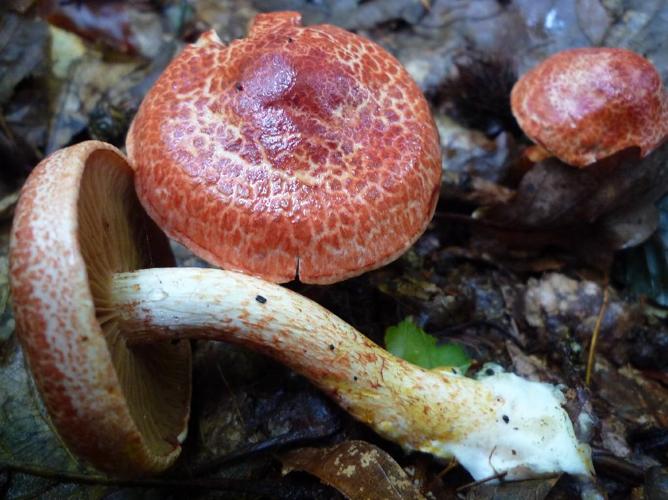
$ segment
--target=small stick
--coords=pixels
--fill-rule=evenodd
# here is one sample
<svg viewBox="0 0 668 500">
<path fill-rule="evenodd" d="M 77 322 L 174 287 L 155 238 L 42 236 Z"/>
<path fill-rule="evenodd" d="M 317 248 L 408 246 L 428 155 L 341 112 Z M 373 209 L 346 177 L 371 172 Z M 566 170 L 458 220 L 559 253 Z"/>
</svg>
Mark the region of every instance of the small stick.
<svg viewBox="0 0 668 500">
<path fill-rule="evenodd" d="M 604 290 L 603 299 L 600 307 L 598 316 L 595 324 L 590 343 L 585 378 L 585 385 L 590 385 L 595 359 L 596 347 L 602 323 L 607 307 L 609 299 L 609 290 L 608 285 L 609 277 L 606 271 L 606 275 L 604 281 Z"/>
</svg>

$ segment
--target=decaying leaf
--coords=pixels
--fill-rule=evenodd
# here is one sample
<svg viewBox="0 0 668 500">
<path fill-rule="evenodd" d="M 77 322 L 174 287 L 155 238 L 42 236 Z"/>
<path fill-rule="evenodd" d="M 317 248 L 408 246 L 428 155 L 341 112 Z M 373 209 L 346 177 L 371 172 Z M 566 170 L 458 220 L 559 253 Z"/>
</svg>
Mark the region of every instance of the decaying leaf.
<svg viewBox="0 0 668 500">
<path fill-rule="evenodd" d="M 40 399 L 24 365 L 24 359 L 16 338 L 12 336 L 0 343 L 0 379 L 4 382 L 0 386 L 0 420 L 3 424 L 0 428 L 0 462 L 5 464 L 26 465 L 34 465 L 55 470 L 75 472 L 82 472 L 86 470 L 67 452 L 52 430 Z"/>
<path fill-rule="evenodd" d="M 8 225 L 4 224 L 0 233 L 0 422 L 0 470 L 5 466 L 34 466 L 43 470 L 77 473 L 92 472 L 77 461 L 64 447 L 52 428 L 33 382 L 25 366 L 24 358 L 16 337 L 13 333 L 15 323 L 8 302 L 9 291 L 7 249 L 8 251 Z M 20 474 L 13 477 L 6 492 L 9 498 L 24 497 L 36 497 L 50 490 L 55 497 L 63 497 L 68 489 L 72 491 L 73 485 L 61 484 L 56 480 Z"/>
<path fill-rule="evenodd" d="M 56 0 L 41 0 L 39 7 L 40 14 L 52 24 L 77 34 L 81 37 L 96 43 L 101 42 L 120 52 L 136 53 L 149 57 L 156 56 L 163 31 L 159 15 L 152 7 L 151 2 L 144 0 L 129 2 L 114 0 L 109 0 L 102 2 L 64 2 Z"/>
<path fill-rule="evenodd" d="M 323 395 L 302 378 L 293 376 L 286 370 L 270 363 L 267 359 L 248 350 L 218 342 L 198 342 L 194 350 L 194 385 L 192 419 L 199 431 L 193 435 L 191 451 L 196 452 L 189 462 L 190 469 L 213 470 L 221 464 L 284 446 L 332 435 L 341 428 L 340 411 Z M 249 461 L 245 468 L 255 467 L 257 461 Z M 266 462 L 271 459 L 266 454 Z"/>
<path fill-rule="evenodd" d="M 654 233 L 658 226 L 659 222 L 659 210 L 654 204 L 642 201 L 639 203 L 634 203 L 619 208 L 601 218 L 599 226 L 603 236 L 610 244 L 613 248 L 621 250 L 634 247 L 644 242 Z"/>
<path fill-rule="evenodd" d="M 668 389 L 661 384 L 648 379 L 639 371 L 629 366 L 623 367 L 618 370 L 604 359 L 598 359 L 593 379 L 593 386 L 597 394 L 613 408 L 617 417 L 624 420 L 629 426 L 639 429 L 650 427 L 668 427 Z"/>
<path fill-rule="evenodd" d="M 381 500 L 397 500 L 424 499 L 423 495 L 416 489 L 408 475 L 390 455 L 381 449 L 364 441 L 347 441 L 328 448 L 302 448 L 285 453 L 280 456 L 284 475 L 294 471 L 305 471 L 316 476 L 325 483 L 334 487 L 348 498 L 352 499 Z"/>
<path fill-rule="evenodd" d="M 485 219 L 499 225 L 515 229 L 520 228 L 544 230 L 593 224 L 604 215 L 629 206 L 640 206 L 654 203 L 664 194 L 668 185 L 668 142 L 644 159 L 638 159 L 637 150 L 630 149 L 583 169 L 577 169 L 562 163 L 555 159 L 549 159 L 532 165 L 519 184 L 516 195 L 510 203 L 491 207 L 485 213 Z M 640 225 L 638 232 L 646 236 L 652 232 Z M 625 237 L 622 245 L 633 239 L 633 235 Z M 646 221 L 653 227 L 651 218 Z M 619 223 L 625 223 L 623 218 Z"/>
<path fill-rule="evenodd" d="M 48 51 L 48 29 L 44 23 L 10 12 L 2 12 L 0 16 L 0 105 L 5 103 L 11 95 L 15 86 L 27 76 L 34 72 L 45 62 Z"/>
<path fill-rule="evenodd" d="M 548 478 L 506 483 L 500 484 L 482 484 L 474 486 L 467 492 L 466 499 L 469 500 L 541 500 L 546 498 L 554 487 L 559 478 Z"/>
<path fill-rule="evenodd" d="M 620 255 L 616 263 L 615 272 L 616 278 L 624 284 L 628 290 L 637 295 L 644 295 L 654 300 L 662 306 L 668 306 L 668 197 L 664 197 L 659 205 L 659 220 L 658 229 L 654 235 L 640 247 L 628 250 Z"/>
</svg>

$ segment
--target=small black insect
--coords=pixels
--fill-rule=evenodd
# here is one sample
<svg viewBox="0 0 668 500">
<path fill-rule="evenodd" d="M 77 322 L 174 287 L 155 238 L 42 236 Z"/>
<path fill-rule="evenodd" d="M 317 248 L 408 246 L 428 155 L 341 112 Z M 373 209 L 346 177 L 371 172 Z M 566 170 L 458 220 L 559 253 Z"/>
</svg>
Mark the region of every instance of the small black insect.
<svg viewBox="0 0 668 500">
<path fill-rule="evenodd" d="M 268 301 L 267 300 L 264 296 L 258 295 L 255 298 L 255 300 L 259 303 L 264 304 Z"/>
</svg>

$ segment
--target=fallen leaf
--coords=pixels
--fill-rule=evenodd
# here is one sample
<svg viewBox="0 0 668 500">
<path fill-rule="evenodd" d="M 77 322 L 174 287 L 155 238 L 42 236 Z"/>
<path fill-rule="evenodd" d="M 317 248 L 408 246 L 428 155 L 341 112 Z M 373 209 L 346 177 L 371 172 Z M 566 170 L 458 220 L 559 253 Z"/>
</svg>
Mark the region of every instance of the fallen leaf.
<svg viewBox="0 0 668 500">
<path fill-rule="evenodd" d="M 328 485 L 332 486 L 348 498 L 352 499 L 379 500 L 395 500 L 423 499 L 424 497 L 414 486 L 408 475 L 390 455 L 381 449 L 364 441 L 347 441 L 328 448 L 303 448 L 284 453 L 279 457 L 283 465 L 283 473 L 287 474 L 293 471 L 304 471 L 316 476 Z"/>
<path fill-rule="evenodd" d="M 240 459 L 285 446 L 333 435 L 342 427 L 341 411 L 328 399 L 303 378 L 294 376 L 287 370 L 262 356 L 242 348 L 219 342 L 197 342 L 194 349 L 193 372 L 193 396 L 192 421 L 199 431 L 192 435 L 190 453 L 194 453 L 188 462 L 188 470 L 196 470 L 200 474 L 220 468 L 221 464 Z M 257 460 L 247 460 L 240 463 L 241 469 L 252 469 L 261 463 Z M 270 461 L 269 455 L 265 453 L 266 462 Z"/>
<path fill-rule="evenodd" d="M 47 61 L 48 47 L 48 30 L 46 24 L 38 20 L 28 18 L 12 12 L 4 12 L 0 17 L 0 105 L 5 103 L 11 95 L 16 85 L 29 75 L 38 70 L 39 67 Z"/>
<path fill-rule="evenodd" d="M 469 500 L 541 500 L 547 497 L 554 487 L 559 478 L 549 478 L 545 479 L 528 480 L 498 484 L 482 484 L 474 486 L 467 492 L 466 499 Z"/>
<path fill-rule="evenodd" d="M 72 32 L 85 39 L 96 43 L 101 42 L 113 49 L 121 52 L 153 57 L 157 54 L 163 32 L 159 15 L 152 7 L 151 3 L 145 0 L 126 2 L 115 0 L 109 0 L 102 2 L 63 2 L 55 0 L 41 0 L 38 12 L 51 24 Z"/>
<path fill-rule="evenodd" d="M 614 248 L 620 250 L 637 246 L 647 240 L 655 231 L 659 224 L 659 211 L 653 202 L 649 203 L 640 200 L 640 203 L 633 203 L 627 206 L 620 207 L 612 212 L 603 216 L 598 225 L 601 231 L 602 237 Z"/>
<path fill-rule="evenodd" d="M 499 225 L 515 228 L 547 229 L 594 223 L 603 215 L 630 204 L 653 203 L 663 195 L 668 185 L 668 142 L 647 157 L 638 160 L 637 150 L 632 148 L 583 169 L 571 167 L 553 158 L 534 164 L 523 177 L 517 189 L 517 195 L 510 203 L 491 207 L 485 213 L 486 219 Z"/>
<path fill-rule="evenodd" d="M 31 465 L 63 471 L 82 472 L 87 470 L 74 459 L 64 447 L 52 429 L 45 410 L 32 380 L 25 368 L 24 356 L 14 335 L 0 343 L 0 379 L 3 383 L 0 387 L 0 420 L 3 424 L 0 428 L 0 462 L 6 464 Z"/>
<path fill-rule="evenodd" d="M 617 369 L 603 358 L 597 358 L 592 387 L 598 397 L 606 401 L 616 417 L 626 422 L 629 426 L 637 428 L 658 427 L 668 427 L 668 389 L 661 384 L 645 378 L 641 372 L 629 366 Z"/>
<path fill-rule="evenodd" d="M 626 286 L 628 291 L 637 295 L 644 295 L 663 306 L 668 306 L 668 197 L 664 197 L 659 204 L 659 218 L 658 229 L 654 235 L 641 246 L 620 253 L 615 263 L 615 277 Z"/>
</svg>

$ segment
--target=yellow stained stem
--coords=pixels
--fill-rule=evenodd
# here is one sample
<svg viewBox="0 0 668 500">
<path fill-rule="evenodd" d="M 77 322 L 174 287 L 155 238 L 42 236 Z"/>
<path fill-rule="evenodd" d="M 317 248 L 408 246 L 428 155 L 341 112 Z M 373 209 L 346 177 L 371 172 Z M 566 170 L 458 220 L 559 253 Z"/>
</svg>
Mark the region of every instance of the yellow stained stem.
<svg viewBox="0 0 668 500">
<path fill-rule="evenodd" d="M 587 448 L 577 442 L 571 422 L 561 407 L 561 395 L 552 385 L 526 381 L 509 373 L 499 373 L 481 380 L 470 379 L 445 370 L 426 370 L 393 356 L 327 310 L 302 296 L 273 283 L 238 273 L 214 269 L 153 269 L 115 275 L 112 284 L 112 297 L 120 328 L 130 345 L 137 346 L 181 338 L 221 340 L 243 345 L 267 354 L 308 378 L 354 416 L 372 427 L 383 436 L 402 445 L 406 449 L 427 452 L 443 458 L 454 456 L 478 479 L 506 470 L 508 477 L 524 477 L 564 471 L 585 474 L 590 470 Z"/>
</svg>

